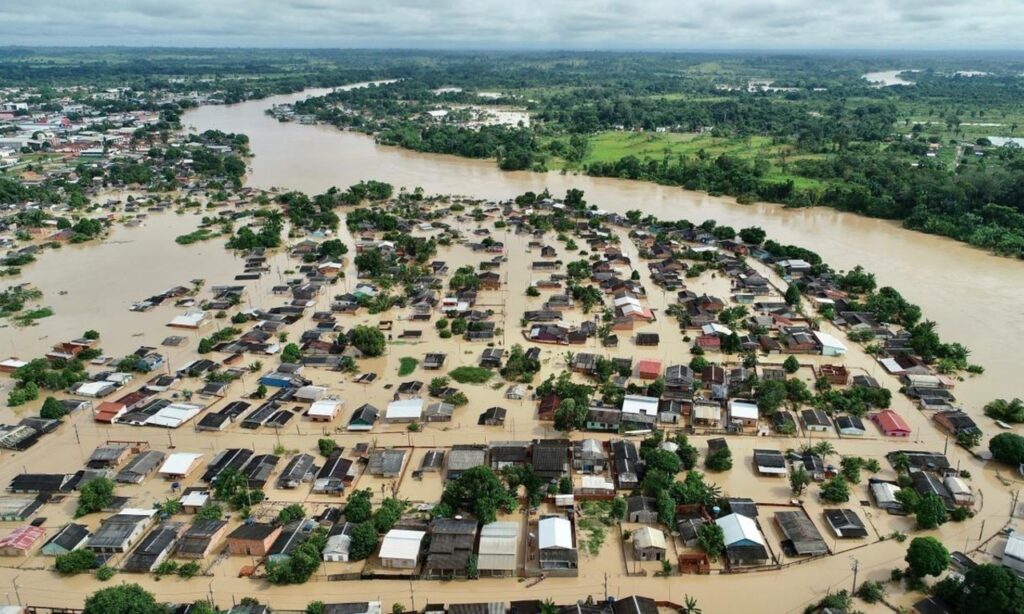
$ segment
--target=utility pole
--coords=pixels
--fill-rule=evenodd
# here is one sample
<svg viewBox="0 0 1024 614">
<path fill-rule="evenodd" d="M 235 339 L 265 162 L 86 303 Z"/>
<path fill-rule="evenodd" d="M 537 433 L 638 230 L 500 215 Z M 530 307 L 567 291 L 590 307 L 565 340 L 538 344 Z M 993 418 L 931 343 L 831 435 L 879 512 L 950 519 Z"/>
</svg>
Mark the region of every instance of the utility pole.
<svg viewBox="0 0 1024 614">
<path fill-rule="evenodd" d="M 23 606 L 20 596 L 19 588 L 17 584 L 17 580 L 20 576 L 20 574 L 14 577 L 12 581 L 12 585 L 14 589 L 16 597 L 17 603 L 19 606 Z"/>
<path fill-rule="evenodd" d="M 414 612 L 416 611 L 414 591 L 414 585 L 411 577 L 409 580 L 410 594 L 412 610 Z"/>
<path fill-rule="evenodd" d="M 850 558 L 851 562 L 851 568 L 853 572 L 853 584 L 851 594 L 852 595 L 856 594 L 857 576 L 859 566 L 859 562 L 856 558 L 851 556 Z"/>
<path fill-rule="evenodd" d="M 606 603 L 608 599 L 608 593 L 607 572 L 605 572 L 604 575 L 604 596 Z"/>
</svg>

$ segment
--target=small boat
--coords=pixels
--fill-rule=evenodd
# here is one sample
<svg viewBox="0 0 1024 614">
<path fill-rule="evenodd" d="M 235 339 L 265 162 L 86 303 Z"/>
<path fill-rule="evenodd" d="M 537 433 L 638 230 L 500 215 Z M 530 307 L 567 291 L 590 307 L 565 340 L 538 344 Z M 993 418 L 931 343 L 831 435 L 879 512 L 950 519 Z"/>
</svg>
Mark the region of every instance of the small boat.
<svg viewBox="0 0 1024 614">
<path fill-rule="evenodd" d="M 1013 429 L 1012 425 L 1009 424 L 1001 420 L 995 420 L 996 425 L 1001 428 L 1004 429 Z"/>
</svg>

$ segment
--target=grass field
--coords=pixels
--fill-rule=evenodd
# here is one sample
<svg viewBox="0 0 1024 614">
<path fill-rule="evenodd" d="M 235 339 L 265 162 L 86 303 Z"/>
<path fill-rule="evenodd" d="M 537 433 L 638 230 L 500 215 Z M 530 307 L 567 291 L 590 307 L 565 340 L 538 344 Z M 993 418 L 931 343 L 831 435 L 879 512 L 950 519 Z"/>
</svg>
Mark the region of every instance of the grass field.
<svg viewBox="0 0 1024 614">
<path fill-rule="evenodd" d="M 631 155 L 641 159 L 661 159 L 665 156 L 696 156 L 702 149 L 710 158 L 725 154 L 745 159 L 752 159 L 762 156 L 773 166 L 768 176 L 774 181 L 793 180 L 797 187 L 803 189 L 825 187 L 825 183 L 818 180 L 800 177 L 779 168 L 779 155 L 787 146 L 772 143 L 771 137 L 754 136 L 743 138 L 726 138 L 694 133 L 671 133 L 608 131 L 590 136 L 588 152 L 581 165 L 570 165 L 560 159 L 549 160 L 548 168 L 581 168 L 594 162 L 613 162 Z M 803 158 L 809 158 L 814 156 L 802 155 L 789 157 L 790 162 Z"/>
</svg>

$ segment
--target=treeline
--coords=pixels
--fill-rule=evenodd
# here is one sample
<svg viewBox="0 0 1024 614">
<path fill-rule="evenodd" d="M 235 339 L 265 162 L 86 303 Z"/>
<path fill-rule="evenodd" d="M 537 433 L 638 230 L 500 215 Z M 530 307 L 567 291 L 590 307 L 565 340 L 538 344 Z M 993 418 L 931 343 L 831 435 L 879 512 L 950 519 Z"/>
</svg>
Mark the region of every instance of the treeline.
<svg viewBox="0 0 1024 614">
<path fill-rule="evenodd" d="M 452 154 L 472 158 L 497 158 L 499 166 L 504 170 L 523 170 L 533 167 L 539 150 L 533 132 L 528 129 L 503 126 L 482 126 L 476 129 L 445 124 L 423 125 L 407 122 L 393 127 L 387 127 L 377 134 L 377 141 L 382 144 L 393 145 L 422 152 Z"/>
</svg>

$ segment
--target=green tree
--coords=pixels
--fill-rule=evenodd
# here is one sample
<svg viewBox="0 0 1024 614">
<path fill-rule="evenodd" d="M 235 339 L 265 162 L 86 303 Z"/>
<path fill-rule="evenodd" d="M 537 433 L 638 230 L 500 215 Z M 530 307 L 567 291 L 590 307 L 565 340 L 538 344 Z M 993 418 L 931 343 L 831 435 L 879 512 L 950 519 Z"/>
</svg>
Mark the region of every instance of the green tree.
<svg viewBox="0 0 1024 614">
<path fill-rule="evenodd" d="M 279 523 L 284 524 L 305 518 L 306 514 L 301 504 L 295 504 L 287 505 L 279 511 L 277 519 Z"/>
<path fill-rule="evenodd" d="M 82 573 L 95 568 L 98 560 L 95 553 L 86 549 L 77 549 L 62 555 L 57 556 L 55 562 L 56 569 L 59 573 L 68 575 Z"/>
<path fill-rule="evenodd" d="M 167 607 L 158 603 L 153 595 L 145 590 L 136 583 L 114 586 L 99 590 L 86 599 L 82 614 L 165 614 L 169 611 Z"/>
<path fill-rule="evenodd" d="M 850 490 L 847 482 L 840 474 L 832 478 L 823 484 L 820 490 L 820 495 L 822 500 L 833 503 L 843 503 L 848 501 L 850 496 Z"/>
<path fill-rule="evenodd" d="M 933 493 L 927 493 L 914 508 L 918 528 L 928 530 L 936 528 L 948 521 L 948 516 L 945 504 L 942 498 Z"/>
<path fill-rule="evenodd" d="M 301 351 L 298 345 L 294 343 L 290 343 L 286 345 L 281 354 L 281 360 L 285 363 L 300 363 L 302 356 Z"/>
<path fill-rule="evenodd" d="M 369 326 L 361 325 L 353 328 L 349 334 L 349 342 L 367 357 L 374 357 L 382 355 L 386 348 L 386 339 L 383 333 L 376 328 Z"/>
<path fill-rule="evenodd" d="M 657 493 L 658 520 L 671 530 L 675 530 L 676 516 L 676 501 L 665 489 Z"/>
<path fill-rule="evenodd" d="M 965 614 L 995 612 L 1010 614 L 1024 614 L 1024 581 L 1007 568 L 994 564 L 984 563 L 968 569 L 964 574 L 963 581 L 951 576 L 934 585 L 934 593 L 951 605 L 955 614 Z"/>
<path fill-rule="evenodd" d="M 355 526 L 352 531 L 349 549 L 349 554 L 352 561 L 364 560 L 373 554 L 376 550 L 378 542 L 378 534 L 372 523 L 362 523 Z"/>
<path fill-rule="evenodd" d="M 338 445 L 333 439 L 327 438 L 320 438 L 318 441 L 318 449 L 321 455 L 328 458 L 337 449 Z"/>
<path fill-rule="evenodd" d="M 1010 423 L 1019 423 L 1024 422 L 1024 401 L 1018 398 L 1015 398 L 1009 401 L 1002 399 L 995 399 L 984 406 L 984 411 L 985 415 L 997 420 L 1001 420 Z"/>
<path fill-rule="evenodd" d="M 62 404 L 54 397 L 48 396 L 44 401 L 40 411 L 40 417 L 46 419 L 62 419 L 67 413 Z"/>
<path fill-rule="evenodd" d="M 790 284 L 787 288 L 784 297 L 786 303 L 791 306 L 799 306 L 801 299 L 801 294 L 799 288 L 794 284 Z"/>
<path fill-rule="evenodd" d="M 787 398 L 787 388 L 785 383 L 777 380 L 761 380 L 757 383 L 754 397 L 758 406 L 762 412 L 768 415 L 774 414 L 780 408 Z"/>
<path fill-rule="evenodd" d="M 697 544 L 707 553 L 708 557 L 711 561 L 716 561 L 725 550 L 724 533 L 721 527 L 713 522 L 702 524 L 698 529 L 697 534 Z"/>
<path fill-rule="evenodd" d="M 100 477 L 91 480 L 84 485 L 80 490 L 78 505 L 74 516 L 79 517 L 92 513 L 100 511 L 108 507 L 113 503 L 114 497 L 114 483 L 110 480 L 104 477 Z"/>
<path fill-rule="evenodd" d="M 998 434 L 989 441 L 989 448 L 994 458 L 1005 463 L 1016 464 L 1024 463 L 1024 437 L 1016 434 L 1007 432 Z"/>
<path fill-rule="evenodd" d="M 505 485 L 489 467 L 481 465 L 469 469 L 447 485 L 441 497 L 442 504 L 452 511 L 462 509 L 471 513 L 481 524 L 487 524 L 496 520 L 498 511 L 510 512 L 516 509 L 516 500 Z"/>
<path fill-rule="evenodd" d="M 730 448 L 721 448 L 712 453 L 708 454 L 705 460 L 705 466 L 708 470 L 715 471 L 725 471 L 732 468 L 732 456 Z"/>
<path fill-rule="evenodd" d="M 799 360 L 794 356 L 790 354 L 783 363 L 783 367 L 787 374 L 792 374 L 799 370 L 800 366 Z"/>
<path fill-rule="evenodd" d="M 372 515 L 372 503 L 371 501 L 372 493 L 368 488 L 351 492 L 349 496 L 345 509 L 346 520 L 355 523 L 363 523 L 369 521 Z"/>
<path fill-rule="evenodd" d="M 789 473 L 789 481 L 793 495 L 798 496 L 802 494 L 807 485 L 811 484 L 811 476 L 801 464 L 792 468 Z"/>
<path fill-rule="evenodd" d="M 920 578 L 926 576 L 937 576 L 947 569 L 950 561 L 950 554 L 944 545 L 933 536 L 915 537 L 911 542 L 906 553 L 905 560 L 908 564 L 910 573 L 914 576 Z"/>
</svg>

